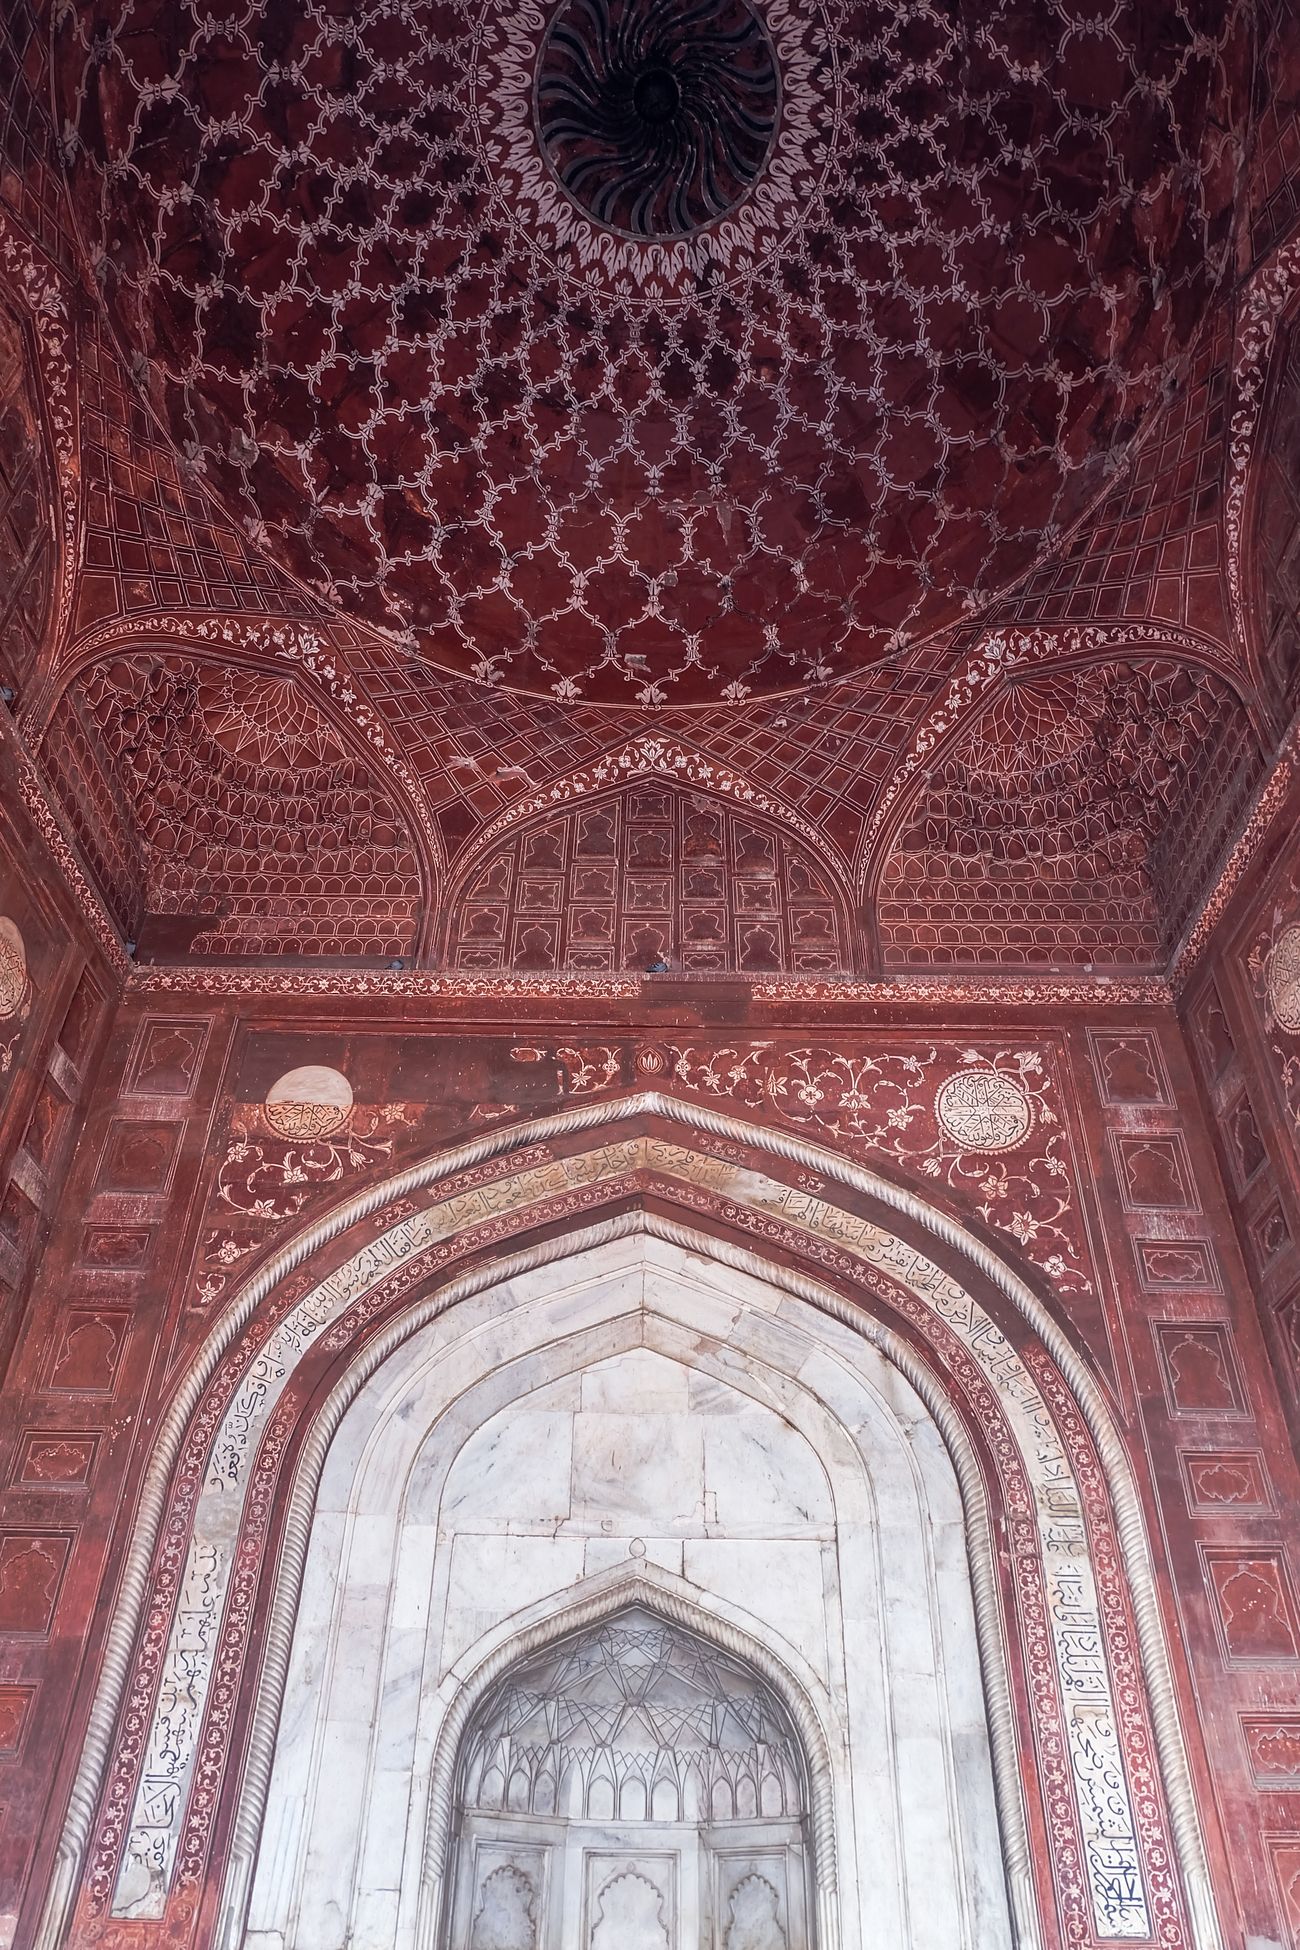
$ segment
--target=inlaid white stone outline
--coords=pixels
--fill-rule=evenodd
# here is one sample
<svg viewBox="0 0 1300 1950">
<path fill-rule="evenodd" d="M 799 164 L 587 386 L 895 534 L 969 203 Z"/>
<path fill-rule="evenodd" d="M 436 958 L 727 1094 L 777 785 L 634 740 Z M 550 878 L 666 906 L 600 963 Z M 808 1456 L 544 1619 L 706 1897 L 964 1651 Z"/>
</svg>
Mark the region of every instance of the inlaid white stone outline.
<svg viewBox="0 0 1300 1950">
<path fill-rule="evenodd" d="M 761 1174 L 656 1139 L 636 1138 L 606 1147 L 584 1159 L 541 1165 L 398 1222 L 305 1296 L 271 1335 L 237 1391 L 218 1430 L 194 1522 L 180 1602 L 172 1627 L 113 1906 L 113 1914 L 141 1918 L 163 1914 L 188 1797 L 253 1459 L 294 1367 L 340 1314 L 389 1273 L 436 1242 L 486 1217 L 526 1207 L 572 1187 L 574 1164 L 585 1183 L 646 1168 L 708 1188 L 847 1248 L 915 1294 L 959 1337 L 997 1392 L 1034 1493 L 1054 1652 L 1062 1697 L 1092 1905 L 1098 1934 L 1110 1940 L 1151 1935 L 1137 1834 L 1121 1750 L 1097 1591 L 1077 1480 L 1047 1404 L 1022 1360 L 984 1310 L 928 1257 L 871 1223 Z"/>
<path fill-rule="evenodd" d="M 1275 1022 L 1288 1033 L 1300 1033 L 1300 925 L 1292 924 L 1282 930 L 1272 948 L 1267 967 L 1267 987 L 1269 1004 Z"/>
<path fill-rule="evenodd" d="M 184 1374 L 157 1433 L 129 1543 L 119 1597 L 109 1622 L 100 1678 L 35 1941 L 35 1950 L 60 1950 L 68 1931 L 150 1593 L 149 1569 L 167 1514 L 171 1478 L 203 1391 L 225 1352 L 274 1286 L 321 1245 L 379 1209 L 491 1159 L 637 1116 L 650 1116 L 774 1155 L 876 1199 L 964 1256 L 1011 1301 L 1038 1335 L 1096 1442 L 1115 1513 L 1121 1557 L 1133 1603 L 1140 1658 L 1195 1950 L 1225 1950 L 1182 1728 L 1146 1529 L 1132 1470 L 1105 1397 L 1079 1354 L 1034 1292 L 994 1251 L 916 1194 L 818 1145 L 653 1090 L 563 1110 L 459 1144 L 344 1202 L 287 1243 L 241 1288 Z M 999 1795 L 1020 1793 L 1008 1729 L 993 1728 Z M 945 1398 L 911 1372 L 905 1351 L 902 1363 L 953 1440 L 960 1436 Z M 1025 1945 L 1035 1940 L 1031 1911 L 1019 1901 L 1016 1930 Z M 781 1282 L 813 1298 L 814 1281 L 781 1274 Z M 531 1249 L 530 1262 L 550 1256 L 545 1246 Z M 287 1646 L 288 1624 L 277 1620 L 275 1629 Z M 452 1298 L 469 1276 L 451 1282 Z"/>
<path fill-rule="evenodd" d="M 978 1067 L 957 1071 L 944 1082 L 937 1093 L 935 1108 L 939 1123 L 950 1138 L 963 1149 L 977 1153 L 998 1152 L 1014 1148 L 1027 1137 L 1034 1117 L 1030 1097 L 1015 1079 L 996 1069 Z"/>
</svg>

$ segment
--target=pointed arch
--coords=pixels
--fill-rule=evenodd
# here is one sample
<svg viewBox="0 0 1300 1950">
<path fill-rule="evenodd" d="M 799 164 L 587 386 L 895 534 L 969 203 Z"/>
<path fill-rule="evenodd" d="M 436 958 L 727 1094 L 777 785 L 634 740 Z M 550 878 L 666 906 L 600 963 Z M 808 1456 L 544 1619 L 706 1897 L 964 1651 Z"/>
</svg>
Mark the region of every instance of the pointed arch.
<svg viewBox="0 0 1300 1950">
<path fill-rule="evenodd" d="M 1129 625 L 1071 625 L 997 629 L 984 634 L 952 676 L 941 697 L 921 719 L 893 775 L 879 795 L 859 847 L 854 878 L 865 894 L 873 892 L 900 828 L 932 769 L 955 751 L 978 716 L 1004 687 L 1104 663 L 1136 659 L 1176 663 L 1218 679 L 1245 713 L 1256 736 L 1264 730 L 1257 703 L 1230 656 L 1217 641 L 1175 626 L 1140 622 Z"/>
<path fill-rule="evenodd" d="M 476 836 L 449 883 L 440 961 L 457 969 L 618 970 L 662 959 L 689 972 L 849 974 L 862 963 L 859 930 L 845 863 L 834 844 L 798 816 L 725 769 L 660 739 L 641 738 L 591 766 L 519 801 Z"/>
<path fill-rule="evenodd" d="M 147 883 L 158 883 L 179 923 L 204 916 L 206 952 L 227 954 L 251 941 L 253 952 L 320 952 L 422 958 L 436 916 L 444 863 L 442 840 L 421 789 L 368 707 L 361 705 L 319 636 L 296 625 L 143 617 L 109 624 L 85 636 L 23 717 L 71 827 L 124 932 L 134 933 Z M 320 829 L 312 852 L 281 848 L 309 784 Z M 210 737 L 207 706 L 215 702 L 233 729 Z M 178 701 L 198 697 L 204 708 L 181 711 Z M 195 828 L 206 835 L 188 866 Z M 281 808 L 278 823 L 263 810 L 267 799 Z M 320 937 L 314 933 L 316 911 L 326 917 Z"/>
<path fill-rule="evenodd" d="M 744 1661 L 769 1684 L 791 1716 L 808 1766 L 810 1835 L 820 1914 L 827 1917 L 833 1904 L 837 1855 L 829 1742 L 812 1675 L 799 1676 L 789 1662 L 718 1608 L 701 1606 L 691 1584 L 661 1567 L 647 1563 L 586 1577 L 559 1605 L 534 1606 L 531 1615 L 508 1621 L 486 1653 L 477 1646 L 451 1670 L 460 1689 L 438 1733 L 433 1762 L 421 1875 L 421 1919 L 417 1934 L 418 1950 L 435 1950 L 442 1920 L 453 1811 L 454 1777 L 462 1739 L 477 1709 L 499 1680 L 521 1661 L 637 1606 Z M 823 1933 L 819 1950 L 835 1950 Z"/>
<path fill-rule="evenodd" d="M 960 967 L 1059 968 L 1086 962 L 1121 969 L 1162 966 L 1248 808 L 1264 760 L 1259 717 L 1238 673 L 1183 631 L 1100 628 L 995 633 L 980 644 L 921 728 L 878 805 L 859 860 L 863 898 L 874 920 L 882 966 L 898 970 Z"/>
<path fill-rule="evenodd" d="M 207 1458 L 223 1437 L 210 1418 L 219 1367 L 243 1376 L 255 1349 L 240 1337 L 297 1267 L 335 1263 L 302 1299 L 302 1274 L 280 1307 L 281 1340 L 272 1316 L 255 1335 L 260 1360 L 354 1347 L 372 1370 L 418 1323 L 507 1272 L 515 1257 L 502 1245 L 535 1234 L 523 1251 L 531 1265 L 574 1249 L 574 1229 L 614 1202 L 613 1226 L 629 1223 L 638 1162 L 680 1175 L 684 1232 L 727 1263 L 760 1262 L 765 1276 L 820 1308 L 915 1365 L 916 1385 L 941 1427 L 976 1450 L 993 1442 L 1008 1468 L 1055 1443 L 1069 1481 L 1071 1444 L 1105 1491 L 1078 1515 L 1084 1555 L 1094 1525 L 1112 1525 L 1140 1654 L 1124 1709 L 1148 1714 L 1192 1943 L 1199 1950 L 1222 1950 L 1144 1522 L 1129 1461 L 1104 1392 L 1042 1298 L 991 1248 L 911 1191 L 814 1144 L 654 1092 L 586 1104 L 456 1146 L 337 1206 L 278 1252 L 235 1296 L 181 1380 L 155 1439 L 38 1943 L 47 1950 L 62 1944 L 85 1868 L 91 1832 L 150 1594 L 150 1566 L 169 1511 L 171 1484 L 185 1458 Z M 286 1524 L 254 1715 L 274 1728 L 276 1664 L 286 1652 L 295 1608 L 293 1564 L 305 1548 L 305 1506 L 295 1501 Z M 964 1283 L 891 1228 L 894 1221 L 930 1243 L 1008 1309 L 1010 1340 Z M 314 1410 L 303 1453 L 322 1459 L 347 1398 L 342 1377 Z M 1019 1602 L 1017 1588 L 1001 1588 L 991 1579 L 976 1595 L 1006 1664 L 1005 1608 Z M 1002 1782 L 1018 1779 L 1017 1728 L 990 1719 Z M 1037 1943 L 1029 1899 L 1017 1903 L 1022 1946 Z M 697 1230 L 703 1213 L 739 1230 L 731 1242 Z M 265 1740 L 250 1747 L 245 1773 L 250 1781 L 270 1759 Z M 246 1473 L 249 1401 L 241 1397 L 246 1461 L 223 1457 L 222 1468 Z M 281 1394 L 269 1391 L 258 1411 L 264 1428 Z M 238 1887 L 227 1892 L 226 1917 L 239 1914 Z M 403 1215 L 383 1226 L 384 1209 L 401 1201 Z M 239 1831 L 234 1852 L 246 1861 L 247 1829 Z M 410 1301 L 421 1279 L 435 1283 L 422 1300 Z M 1158 1853 L 1166 1846 L 1148 1825 L 1142 1832 Z M 477 1249 L 487 1256 L 476 1265 L 456 1267 Z M 641 1134 L 617 1143 L 619 1125 Z M 681 1132 L 697 1151 L 673 1143 Z"/>
</svg>

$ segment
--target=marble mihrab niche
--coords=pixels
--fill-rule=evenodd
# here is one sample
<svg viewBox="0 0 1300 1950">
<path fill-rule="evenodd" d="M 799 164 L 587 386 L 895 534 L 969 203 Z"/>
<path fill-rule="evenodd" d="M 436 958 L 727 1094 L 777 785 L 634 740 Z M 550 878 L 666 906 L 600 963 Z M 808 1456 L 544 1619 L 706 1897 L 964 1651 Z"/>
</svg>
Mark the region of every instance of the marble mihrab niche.
<svg viewBox="0 0 1300 1950">
<path fill-rule="evenodd" d="M 740 0 L 567 0 L 550 20 L 536 71 L 536 125 L 542 149 L 559 183 L 583 211 L 598 222 L 635 238 L 663 241 L 686 237 L 728 213 L 749 194 L 765 165 L 777 132 L 780 102 L 778 59 L 760 14 Z"/>
</svg>

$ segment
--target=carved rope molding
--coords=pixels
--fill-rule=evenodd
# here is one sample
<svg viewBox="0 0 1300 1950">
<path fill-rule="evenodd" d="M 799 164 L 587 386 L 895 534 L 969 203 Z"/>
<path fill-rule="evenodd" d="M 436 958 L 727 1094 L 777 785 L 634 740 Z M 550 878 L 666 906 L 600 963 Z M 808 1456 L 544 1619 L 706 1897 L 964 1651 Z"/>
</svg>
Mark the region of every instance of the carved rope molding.
<svg viewBox="0 0 1300 1950">
<path fill-rule="evenodd" d="M 311 1253 L 383 1207 L 495 1157 L 639 1116 L 655 1116 L 799 1165 L 899 1213 L 970 1261 L 1020 1311 L 1060 1371 L 1096 1444 L 1112 1502 L 1121 1555 L 1130 1590 L 1158 1757 L 1196 1950 L 1223 1950 L 1159 1608 L 1149 1546 L 1133 1476 L 1107 1403 L 1089 1370 L 1031 1288 L 989 1248 L 910 1192 L 815 1145 L 654 1091 L 579 1106 L 530 1123 L 512 1125 L 456 1147 L 342 1203 L 279 1251 L 239 1292 L 198 1351 L 161 1422 L 145 1477 L 76 1777 L 36 1940 L 37 1950 L 58 1950 L 66 1937 L 147 1597 L 152 1558 L 165 1515 L 168 1486 L 192 1416 L 222 1356 L 265 1296 Z"/>
</svg>

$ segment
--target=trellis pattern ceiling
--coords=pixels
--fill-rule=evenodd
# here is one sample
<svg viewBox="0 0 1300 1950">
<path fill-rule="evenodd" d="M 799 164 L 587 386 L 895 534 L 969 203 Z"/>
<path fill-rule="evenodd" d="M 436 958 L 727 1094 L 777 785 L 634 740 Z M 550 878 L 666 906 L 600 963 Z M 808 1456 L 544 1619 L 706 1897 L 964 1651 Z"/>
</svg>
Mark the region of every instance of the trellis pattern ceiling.
<svg viewBox="0 0 1300 1950">
<path fill-rule="evenodd" d="M 1039 6 L 784 0 L 571 0 L 557 10 L 474 0 L 211 7 L 196 0 L 104 0 L 61 15 L 56 84 L 83 234 L 124 340 L 147 364 L 147 389 L 181 450 L 246 530 L 310 588 L 404 641 L 435 666 L 563 698 L 621 702 L 739 698 L 853 673 L 974 613 L 1070 530 L 1171 378 L 1227 263 L 1235 13 L 1182 0 Z"/>
<path fill-rule="evenodd" d="M 1281 732 L 1295 675 L 1286 621 L 1294 411 L 1286 87 L 1300 56 L 1287 18 L 1192 0 L 880 7 L 837 0 L 551 0 L 533 10 L 492 4 L 198 7 L 197 0 L 97 0 L 29 16 L 15 0 L 3 27 L 24 79 L 10 100 L 0 237 L 14 311 L 4 330 L 5 477 L 49 504 L 12 542 L 35 550 L 0 682 L 113 922 L 150 956 L 437 959 L 450 952 L 449 912 L 487 829 L 619 782 L 620 755 L 651 733 L 659 789 L 713 794 L 801 833 L 813 875 L 840 885 L 832 965 L 910 972 L 1160 968 L 1203 903 Z M 719 909 L 720 940 L 742 939 L 737 888 Z M 686 967 L 684 920 L 666 958 Z M 734 944 L 717 972 L 745 972 Z"/>
</svg>

